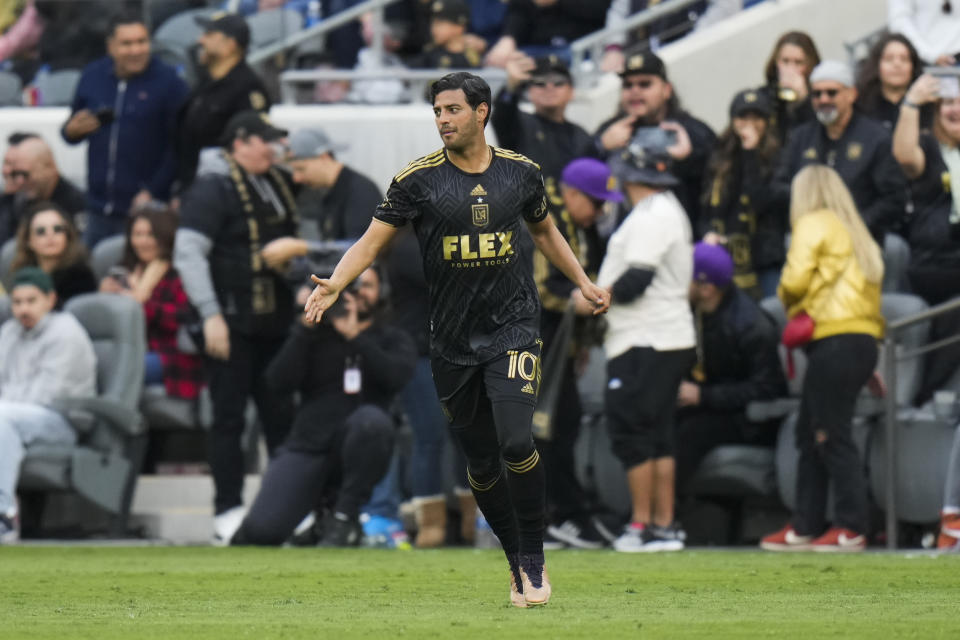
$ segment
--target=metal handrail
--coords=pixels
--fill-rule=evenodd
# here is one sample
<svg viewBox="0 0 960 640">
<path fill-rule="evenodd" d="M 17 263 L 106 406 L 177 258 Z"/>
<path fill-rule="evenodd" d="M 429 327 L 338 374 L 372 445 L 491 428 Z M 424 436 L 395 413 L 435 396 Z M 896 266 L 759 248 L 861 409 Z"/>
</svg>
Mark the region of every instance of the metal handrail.
<svg viewBox="0 0 960 640">
<path fill-rule="evenodd" d="M 897 451 L 897 411 L 896 394 L 897 386 L 896 367 L 897 363 L 960 341 L 960 335 L 937 341 L 916 349 L 897 354 L 897 336 L 910 327 L 942 315 L 948 312 L 960 309 L 960 297 L 887 324 L 887 331 L 883 341 L 884 359 L 884 376 L 887 386 L 884 409 L 885 419 L 887 477 L 886 482 L 886 520 L 887 546 L 891 550 L 897 548 L 897 534 L 896 493 L 898 474 L 896 451 Z"/>
<path fill-rule="evenodd" d="M 295 103 L 293 85 L 329 80 L 345 80 L 356 81 L 388 79 L 417 82 L 424 84 L 437 79 L 441 76 L 458 71 L 466 71 L 479 76 L 489 83 L 494 92 L 507 81 L 507 73 L 501 68 L 459 69 L 411 69 L 397 66 L 374 69 L 355 70 L 339 69 L 291 70 L 280 73 L 281 102 L 287 104 Z M 414 96 L 422 95 L 414 90 Z"/>
<path fill-rule="evenodd" d="M 290 35 L 281 41 L 249 53 L 247 57 L 248 63 L 253 64 L 259 63 L 309 40 L 323 35 L 332 30 L 342 26 L 359 18 L 366 13 L 371 12 L 373 16 L 373 30 L 371 46 L 376 55 L 376 59 L 382 59 L 383 47 L 383 9 L 400 0 L 366 0 L 365 2 L 335 14 L 308 28 Z"/>
<path fill-rule="evenodd" d="M 580 70 L 588 52 L 594 60 L 598 60 L 602 54 L 602 46 L 612 37 L 651 23 L 665 16 L 698 2 L 700 0 L 667 0 L 667 1 L 628 17 L 623 21 L 578 39 L 570 45 L 572 63 L 571 67 L 576 74 Z"/>
</svg>

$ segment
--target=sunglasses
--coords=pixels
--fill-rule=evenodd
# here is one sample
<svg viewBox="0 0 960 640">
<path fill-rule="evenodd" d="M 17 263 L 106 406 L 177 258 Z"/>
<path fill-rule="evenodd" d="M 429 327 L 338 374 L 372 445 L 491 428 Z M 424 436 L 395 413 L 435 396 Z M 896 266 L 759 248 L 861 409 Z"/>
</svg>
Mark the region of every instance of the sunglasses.
<svg viewBox="0 0 960 640">
<path fill-rule="evenodd" d="M 626 80 L 622 82 L 622 89 L 627 90 L 634 88 L 647 89 L 651 87 L 653 83 L 653 81 L 649 79 L 644 79 L 642 80 L 634 80 L 632 81 Z"/>
<path fill-rule="evenodd" d="M 538 79 L 530 80 L 530 86 L 539 88 L 543 88 L 548 86 L 557 87 L 562 87 L 567 86 L 570 84 L 569 80 L 562 78 L 542 78 Z"/>
<path fill-rule="evenodd" d="M 68 230 L 67 226 L 63 225 L 54 225 L 51 227 L 41 226 L 35 227 L 32 231 L 33 234 L 41 237 L 46 235 L 48 231 L 54 234 L 66 234 Z"/>
<path fill-rule="evenodd" d="M 833 88 L 834 89 L 814 90 L 810 92 L 812 97 L 815 99 L 819 99 L 824 96 L 830 98 L 834 98 L 839 94 L 840 90 Z"/>
<path fill-rule="evenodd" d="M 22 170 L 14 170 L 9 172 L 10 178 L 15 180 L 19 179 L 26 180 L 30 178 L 30 172 Z"/>
</svg>

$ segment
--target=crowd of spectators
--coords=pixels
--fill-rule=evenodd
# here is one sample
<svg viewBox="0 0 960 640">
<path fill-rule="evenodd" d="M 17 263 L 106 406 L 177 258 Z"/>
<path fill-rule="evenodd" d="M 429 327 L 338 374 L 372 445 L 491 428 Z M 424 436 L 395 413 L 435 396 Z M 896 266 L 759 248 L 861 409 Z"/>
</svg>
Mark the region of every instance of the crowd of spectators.
<svg viewBox="0 0 960 640">
<path fill-rule="evenodd" d="M 589 274 L 614 293 L 605 325 L 573 314 L 582 304 L 570 284 L 538 256 L 533 266 L 543 305 L 541 329 L 559 398 L 534 433 L 548 473 L 548 545 L 637 551 L 682 549 L 684 537 L 675 509 L 702 459 L 717 445 L 743 443 L 772 446 L 778 424 L 748 419 L 746 405 L 787 393 L 777 351 L 779 332 L 758 302 L 778 295 L 793 322 L 803 310 L 810 315 L 808 367 L 797 428 L 800 459 L 797 515 L 789 526 L 763 541 L 771 549 L 817 546 L 861 549 L 871 531 L 850 423 L 856 396 L 866 383 L 883 392 L 873 372 L 880 319 L 881 250 L 892 235 L 902 236 L 912 256 L 905 277 L 909 290 L 933 305 L 960 295 L 960 85 L 957 74 L 924 72 L 924 64 L 949 72 L 960 50 L 959 16 L 907 12 L 906 2 L 891 1 L 891 25 L 859 67 L 821 58 L 810 35 L 793 30 L 778 38 L 754 85 L 735 92 L 720 136 L 682 105 L 663 60 L 648 48 L 689 32 L 690 22 L 652 25 L 638 49 L 614 43 L 602 64 L 621 78 L 620 100 L 600 128 L 590 133 L 565 118 L 575 87 L 566 59 L 569 42 L 653 2 L 439 1 L 402 3 L 386 48 L 404 64 L 433 68 L 504 66 L 508 80 L 494 100 L 492 121 L 499 143 L 540 163 L 551 216 Z M 429 374 L 424 282 L 412 234 L 401 234 L 379 269 L 367 271 L 321 327 L 305 326 L 295 317 L 306 296 L 306 273 L 320 269 L 315 239 L 348 243 L 361 235 L 382 195 L 371 179 L 336 158 L 341 149 L 320 129 L 286 132 L 269 122 L 270 86 L 245 60 L 252 38 L 245 15 L 286 6 L 310 21 L 356 3 L 249 0 L 225 4 L 239 12 L 197 17 L 199 82 L 191 88 L 173 66 L 152 54 L 152 34 L 141 12 L 73 14 L 60 3 L 24 0 L 0 16 L 0 58 L 28 83 L 42 65 L 63 66 L 43 53 L 48 38 L 77 43 L 67 66 L 84 66 L 62 134 L 67 143 L 89 142 L 84 190 L 62 177 L 47 141 L 30 131 L 11 135 L 4 150 L 0 245 L 7 243 L 15 316 L 0 333 L 0 346 L 15 350 L 34 326 L 65 325 L 58 311 L 70 297 L 91 292 L 130 296 L 145 307 L 147 346 L 145 385 L 161 385 L 169 396 L 195 401 L 207 386 L 214 407 L 208 459 L 215 487 L 215 541 L 278 545 L 287 540 L 348 546 L 361 539 L 364 504 L 407 488 L 392 464 L 398 406 L 413 430 L 411 483 L 419 547 L 439 546 L 449 539 L 444 477 L 445 422 Z M 582 416 L 576 388 L 586 352 L 599 345 L 607 354 L 606 419 L 616 457 L 623 463 L 632 503 L 624 532 L 613 532 L 577 479 L 574 451 Z M 271 459 L 259 496 L 249 511 L 242 504 L 246 399 L 254 400 Z M 12 359 L 0 361 L 0 436 L 25 448 L 60 428 L 44 413 L 40 431 L 23 430 L 21 412 L 7 420 L 7 401 L 43 406 L 46 399 L 20 398 Z M 931 356 L 917 404 L 926 402 L 957 370 L 960 352 L 947 348 Z M 359 25 L 326 41 L 334 64 L 362 62 L 363 32 Z M 125 245 L 114 269 L 97 283 L 89 260 L 108 237 L 120 235 Z M 456 489 L 461 541 L 473 538 L 475 506 L 468 489 Z M 956 492 L 947 491 L 941 547 L 958 544 Z M 16 508 L 9 481 L 0 486 L 0 526 L 11 529 Z M 934 341 L 960 333 L 960 316 L 948 314 L 933 322 Z M 824 514 L 828 478 L 838 485 L 837 520 L 830 530 Z M 164 6 L 180 11 L 210 4 L 185 1 Z M 0 457 L 0 479 L 20 462 Z M 721 2 L 691 8 L 717 17 Z"/>
</svg>

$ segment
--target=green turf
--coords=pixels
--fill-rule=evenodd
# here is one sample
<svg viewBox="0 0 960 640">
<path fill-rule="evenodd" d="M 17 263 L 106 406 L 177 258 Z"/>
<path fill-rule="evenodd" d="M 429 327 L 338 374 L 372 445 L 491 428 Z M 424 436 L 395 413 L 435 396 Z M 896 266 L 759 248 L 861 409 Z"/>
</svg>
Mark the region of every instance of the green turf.
<svg viewBox="0 0 960 640">
<path fill-rule="evenodd" d="M 462 550 L 414 551 L 269 549 L 57 547 L 0 547 L 0 638 L 151 638 L 200 640 L 207 638 L 457 638 L 667 638 L 770 637 L 781 638 L 957 638 L 957 615 L 960 610 L 960 556 L 870 554 L 847 556 L 708 551 L 690 551 L 667 555 L 627 555 L 610 552 L 551 552 L 547 559 L 555 591 L 548 607 L 522 611 L 508 606 L 506 565 L 498 552 Z"/>
</svg>

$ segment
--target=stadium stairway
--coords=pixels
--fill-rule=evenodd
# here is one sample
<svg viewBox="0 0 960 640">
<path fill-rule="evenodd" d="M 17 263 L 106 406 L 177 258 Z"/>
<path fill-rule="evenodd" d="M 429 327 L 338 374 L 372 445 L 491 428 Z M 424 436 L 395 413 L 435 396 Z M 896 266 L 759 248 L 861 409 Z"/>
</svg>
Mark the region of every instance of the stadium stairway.
<svg viewBox="0 0 960 640">
<path fill-rule="evenodd" d="M 139 479 L 133 501 L 131 517 L 131 528 L 142 532 L 145 537 L 177 544 L 206 544 L 210 542 L 213 529 L 213 484 L 210 475 L 188 474 L 182 475 L 142 475 Z M 249 507 L 260 488 L 260 475 L 246 475 L 244 487 L 244 503 Z"/>
</svg>

